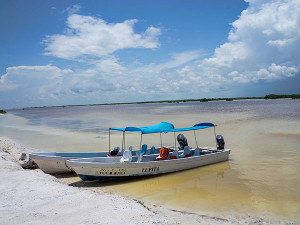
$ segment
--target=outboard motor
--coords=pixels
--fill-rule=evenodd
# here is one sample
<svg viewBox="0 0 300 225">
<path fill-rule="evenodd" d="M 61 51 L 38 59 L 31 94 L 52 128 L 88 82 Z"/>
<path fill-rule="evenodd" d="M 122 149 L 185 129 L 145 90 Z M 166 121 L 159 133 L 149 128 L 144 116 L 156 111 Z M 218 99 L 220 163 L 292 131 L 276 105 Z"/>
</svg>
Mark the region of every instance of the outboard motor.
<svg viewBox="0 0 300 225">
<path fill-rule="evenodd" d="M 187 140 L 185 136 L 183 134 L 179 134 L 177 137 L 177 140 L 180 145 L 179 150 L 183 150 L 185 146 L 188 146 Z"/>
<path fill-rule="evenodd" d="M 216 137 L 217 145 L 218 145 L 217 149 L 219 150 L 223 150 L 225 146 L 225 142 L 223 136 L 221 135 L 217 135 Z"/>
<path fill-rule="evenodd" d="M 110 155 L 115 156 L 117 155 L 119 151 L 119 147 L 115 147 L 114 150 L 113 149 L 110 153 Z"/>
</svg>

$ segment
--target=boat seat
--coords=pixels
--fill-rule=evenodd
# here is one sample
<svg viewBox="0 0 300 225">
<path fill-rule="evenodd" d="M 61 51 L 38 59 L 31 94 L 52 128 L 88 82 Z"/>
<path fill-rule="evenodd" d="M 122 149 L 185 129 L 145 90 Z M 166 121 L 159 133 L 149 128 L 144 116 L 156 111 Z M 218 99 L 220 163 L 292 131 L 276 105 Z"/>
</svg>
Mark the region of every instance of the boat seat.
<svg viewBox="0 0 300 225">
<path fill-rule="evenodd" d="M 142 150 L 141 148 L 140 154 L 146 154 L 147 150 L 147 144 L 143 144 L 142 146 Z"/>
<path fill-rule="evenodd" d="M 177 159 L 179 157 L 178 152 L 178 150 L 173 150 L 172 155 L 171 154 L 170 159 Z"/>
<path fill-rule="evenodd" d="M 179 155 L 179 158 L 189 157 L 187 156 L 190 155 L 190 147 L 189 146 L 185 146 L 183 150 L 184 150 L 182 154 Z"/>
<path fill-rule="evenodd" d="M 155 152 L 156 148 L 153 146 L 152 145 L 150 152 L 150 154 L 155 154 Z"/>
<path fill-rule="evenodd" d="M 131 162 L 132 160 L 132 146 L 130 146 L 128 150 L 125 150 L 121 159 L 120 158 L 120 162 Z"/>
<path fill-rule="evenodd" d="M 147 144 L 143 144 L 142 147 L 141 151 L 138 153 L 137 152 L 138 160 L 136 161 L 141 162 L 142 161 L 144 153 L 145 155 L 147 151 Z"/>
<path fill-rule="evenodd" d="M 200 149 L 197 147 L 194 151 L 194 156 L 199 156 L 200 154 Z"/>
</svg>

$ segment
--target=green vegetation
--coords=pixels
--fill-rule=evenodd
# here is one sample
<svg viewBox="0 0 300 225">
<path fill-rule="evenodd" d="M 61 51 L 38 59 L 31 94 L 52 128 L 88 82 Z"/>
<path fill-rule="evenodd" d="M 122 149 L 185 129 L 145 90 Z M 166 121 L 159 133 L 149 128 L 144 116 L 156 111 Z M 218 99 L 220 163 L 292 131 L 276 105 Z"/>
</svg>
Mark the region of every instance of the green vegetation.
<svg viewBox="0 0 300 225">
<path fill-rule="evenodd" d="M 202 102 L 206 102 L 210 101 L 206 98 L 203 98 L 198 101 Z"/>
<path fill-rule="evenodd" d="M 270 94 L 268 95 L 267 95 L 263 98 L 266 99 L 272 99 L 287 98 L 296 99 L 300 99 L 300 95 L 299 94 L 285 95 Z"/>
<path fill-rule="evenodd" d="M 141 205 L 149 211 L 151 211 L 151 209 L 144 204 L 145 203 L 141 201 L 136 199 L 132 199 Z"/>
<path fill-rule="evenodd" d="M 0 110 L 0 114 L 6 114 L 7 112 L 3 110 Z"/>
</svg>

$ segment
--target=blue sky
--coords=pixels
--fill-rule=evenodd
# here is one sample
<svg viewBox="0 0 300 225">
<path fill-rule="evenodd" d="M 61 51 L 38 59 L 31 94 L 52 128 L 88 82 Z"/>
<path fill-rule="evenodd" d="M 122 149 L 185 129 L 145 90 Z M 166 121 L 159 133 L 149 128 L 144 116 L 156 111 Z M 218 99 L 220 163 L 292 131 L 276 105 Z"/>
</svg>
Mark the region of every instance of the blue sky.
<svg viewBox="0 0 300 225">
<path fill-rule="evenodd" d="M 0 2 L 0 108 L 17 108 L 35 106 L 106 103 L 212 97 L 262 96 L 271 93 L 285 94 L 299 93 L 300 79 L 300 0 L 282 0 L 260 1 L 256 0 L 180 1 L 67 1 L 33 0 L 23 1 L 12 0 Z"/>
</svg>

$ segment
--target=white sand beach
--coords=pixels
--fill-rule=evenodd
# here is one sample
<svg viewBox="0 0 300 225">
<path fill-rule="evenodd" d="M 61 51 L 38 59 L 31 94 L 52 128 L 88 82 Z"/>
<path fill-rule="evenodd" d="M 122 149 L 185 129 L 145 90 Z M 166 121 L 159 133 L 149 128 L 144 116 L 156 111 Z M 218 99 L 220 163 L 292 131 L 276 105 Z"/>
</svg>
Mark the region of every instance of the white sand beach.
<svg viewBox="0 0 300 225">
<path fill-rule="evenodd" d="M 136 200 L 128 199 L 118 195 L 103 193 L 76 187 L 70 186 L 61 182 L 53 176 L 43 173 L 40 169 L 32 170 L 24 170 L 17 161 L 23 152 L 28 153 L 33 151 L 33 149 L 27 148 L 7 138 L 0 137 L 0 180 L 0 224 L 63 224 L 168 224 L 261 224 L 265 223 L 263 218 L 254 218 L 249 216 L 225 218 L 220 218 L 180 211 L 167 209 L 160 206 L 150 205 L 145 206 Z"/>
</svg>

